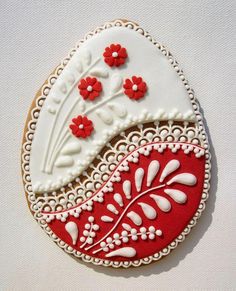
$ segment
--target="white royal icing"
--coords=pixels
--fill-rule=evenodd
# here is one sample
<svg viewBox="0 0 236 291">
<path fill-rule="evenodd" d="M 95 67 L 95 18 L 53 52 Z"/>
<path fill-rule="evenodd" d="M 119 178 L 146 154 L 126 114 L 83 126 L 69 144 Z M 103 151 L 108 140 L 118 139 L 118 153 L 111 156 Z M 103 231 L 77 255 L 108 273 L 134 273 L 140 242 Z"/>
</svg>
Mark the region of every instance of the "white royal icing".
<svg viewBox="0 0 236 291">
<path fill-rule="evenodd" d="M 60 179 L 54 183 L 48 183 L 47 177 L 39 177 L 36 168 L 33 184 L 31 178 L 32 172 L 32 143 L 35 139 L 35 128 L 45 128 L 49 128 L 49 123 L 42 124 L 41 117 L 47 113 L 51 118 L 56 115 L 57 109 L 63 102 L 63 94 L 69 93 L 71 84 L 77 83 L 79 79 L 69 72 L 64 76 L 65 69 L 67 62 L 75 64 L 75 73 L 83 73 L 85 65 L 92 61 L 92 55 L 88 54 L 80 61 L 74 62 L 72 57 L 77 49 L 72 50 L 66 59 L 64 59 L 56 72 L 50 76 L 40 91 L 41 95 L 36 98 L 36 105 L 30 110 L 29 119 L 24 137 L 25 141 L 23 145 L 22 158 L 23 179 L 30 208 L 39 224 L 56 243 L 68 253 L 87 262 L 91 262 L 97 265 L 120 267 L 137 266 L 159 260 L 177 246 L 185 238 L 197 221 L 205 207 L 205 202 L 208 196 L 210 173 L 210 153 L 201 113 L 199 111 L 199 106 L 193 92 L 177 62 L 167 48 L 157 43 L 150 34 L 134 23 L 118 20 L 107 23 L 91 32 L 87 36 L 81 43 L 93 36 L 98 36 L 110 27 L 121 27 L 142 35 L 163 54 L 181 79 L 182 83 L 189 95 L 193 108 L 184 112 L 175 108 L 167 111 L 163 108 L 158 108 L 158 114 L 153 114 L 143 109 L 132 118 L 121 103 L 111 102 L 117 108 L 113 111 L 113 106 L 109 106 L 110 110 L 118 117 L 122 117 L 115 112 L 125 112 L 124 117 L 120 122 L 118 126 L 108 131 L 97 140 L 97 145 L 101 146 L 105 145 L 107 140 L 126 128 L 135 124 L 155 120 L 169 120 L 164 124 L 155 123 L 155 133 L 145 133 L 148 128 L 139 127 L 136 131 L 137 136 L 132 137 L 130 133 L 124 132 L 125 144 L 121 146 L 127 155 L 131 148 L 131 142 L 133 151 L 139 144 L 144 145 L 143 137 L 147 137 L 147 142 L 156 141 L 156 136 L 162 141 L 175 142 L 166 146 L 174 153 L 183 150 L 185 154 L 192 154 L 199 158 L 205 154 L 206 160 L 205 174 L 202 197 L 198 209 L 189 223 L 177 238 L 172 241 L 167 247 L 151 256 L 135 260 L 114 261 L 88 256 L 73 248 L 56 236 L 45 222 L 49 222 L 53 219 L 59 219 L 65 223 L 67 212 L 42 216 L 42 210 L 49 211 L 61 211 L 78 204 L 76 198 L 83 193 L 89 197 L 88 191 L 97 179 L 97 174 L 90 177 L 89 189 L 86 184 L 89 180 L 81 181 L 76 178 L 77 186 L 71 183 L 67 185 L 73 192 L 66 192 L 66 188 L 61 188 L 62 193 L 54 196 L 55 192 L 51 194 L 35 195 L 34 190 L 41 192 L 57 189 L 63 185 L 68 178 Z M 124 239 L 128 237 L 133 240 L 146 239 L 149 233 L 149 239 L 153 239 L 153 229 L 156 236 L 162 236 L 162 230 L 149 228 L 149 232 L 142 231 L 131 227 L 123 222 L 122 226 L 130 232 L 125 238 L 121 233 L 114 240 L 117 247 L 121 237 Z M 107 168 L 103 170 L 109 173 L 103 174 L 100 183 L 106 181 L 111 170 L 107 165 L 108 161 L 104 160 L 99 163 L 106 162 L 101 166 Z M 88 104 L 75 101 L 78 111 L 87 110 Z M 197 123 L 182 122 L 180 127 L 172 123 L 173 119 L 177 120 L 190 121 L 197 119 Z M 56 85 L 64 93 L 59 96 L 51 94 Z M 79 217 L 81 209 L 76 207 L 71 211 L 75 218 Z M 121 147 L 118 143 L 114 156 L 119 161 Z M 94 201 L 103 202 L 103 195 L 95 195 Z M 163 144 L 155 150 L 162 154 L 166 149 Z M 92 237 L 81 237 L 85 243 L 92 243 Z M 65 83 L 57 80 L 59 75 L 63 76 Z M 46 106 L 48 98 L 44 101 L 46 96 L 50 96 L 51 103 Z M 133 157 L 130 161 L 137 163 L 139 157 Z M 101 67 L 99 63 L 90 71 L 90 76 L 93 70 Z M 33 155 L 37 155 L 37 143 L 34 148 Z M 95 156 L 101 150 L 97 147 L 94 151 Z M 83 209 L 90 211 L 91 206 L 86 205 Z M 180 143 L 190 142 L 194 147 Z M 60 168 L 59 171 L 66 175 L 65 169 Z M 107 249 L 103 251 L 109 251 L 105 242 L 101 242 Z M 178 195 L 169 196 L 174 200 Z M 42 142 L 38 137 L 36 143 Z M 88 160 L 82 166 L 86 167 Z M 109 77 L 106 73 L 102 77 Z M 43 154 L 42 147 L 39 154 Z M 99 225 L 94 225 L 97 230 Z M 40 112 L 43 107 L 44 113 Z M 68 144 L 66 142 L 62 148 Z"/>
<path fill-rule="evenodd" d="M 65 226 L 66 231 L 68 232 L 72 239 L 72 244 L 75 245 L 76 245 L 77 240 L 78 236 L 78 228 L 76 223 L 74 222 L 68 222 Z"/>
<path fill-rule="evenodd" d="M 151 220 L 155 219 L 157 215 L 156 211 L 153 207 L 148 204 L 141 202 L 137 204 L 140 205 L 146 217 Z"/>
<path fill-rule="evenodd" d="M 166 57 L 150 42 L 138 33 L 123 27 L 113 27 L 107 29 L 87 40 L 78 48 L 52 87 L 46 99 L 38 120 L 31 151 L 30 168 L 33 188 L 35 192 L 45 192 L 57 189 L 71 181 L 83 171 L 96 155 L 96 145 L 100 143 L 103 145 L 109 138 L 105 131 L 110 130 L 118 133 L 116 128 L 117 124 L 123 124 L 127 128 L 133 123 L 132 118 L 137 118 L 139 112 L 145 108 L 150 120 L 165 119 L 194 120 L 193 109 L 185 87 Z M 80 79 L 89 75 L 94 75 L 102 81 L 103 95 L 93 102 L 83 100 L 79 93 L 77 86 Z M 112 70 L 104 61 L 102 55 L 106 46 L 112 43 L 119 43 L 126 48 L 129 57 L 126 65 Z M 78 139 L 71 134 L 68 128 L 72 118 L 85 113 L 92 120 L 95 127 L 94 133 L 87 140 Z M 131 100 L 123 94 L 122 84 L 125 78 L 130 78 L 134 75 L 141 76 L 147 84 L 148 90 L 144 98 L 137 101 Z M 80 143 L 79 150 L 68 150 L 69 144 L 76 141 Z M 65 152 L 74 160 L 61 163 L 60 157 Z M 142 120 L 141 115 L 136 122 Z"/>
<path fill-rule="evenodd" d="M 168 201 L 165 197 L 159 196 L 161 195 L 150 194 L 150 197 L 153 198 L 157 205 L 161 210 L 165 212 L 169 212 L 171 209 L 171 205 L 169 201 L 169 199 Z"/>
</svg>

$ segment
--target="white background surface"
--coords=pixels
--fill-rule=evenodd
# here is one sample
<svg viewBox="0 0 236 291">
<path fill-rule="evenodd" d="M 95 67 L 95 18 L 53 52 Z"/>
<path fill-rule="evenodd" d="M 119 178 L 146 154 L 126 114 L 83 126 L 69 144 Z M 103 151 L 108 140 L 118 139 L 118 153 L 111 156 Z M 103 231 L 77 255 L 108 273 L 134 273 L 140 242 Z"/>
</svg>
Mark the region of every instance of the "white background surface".
<svg viewBox="0 0 236 291">
<path fill-rule="evenodd" d="M 236 289 L 236 153 L 235 138 L 236 116 L 236 63 L 235 54 L 236 40 L 235 1 L 195 1 L 171 0 L 167 1 L 121 0 L 94 1 L 30 0 L 0 0 L 0 66 L 1 70 L 0 83 L 0 145 L 1 166 L 0 171 L 0 201 L 1 205 L 0 220 L 0 290 L 165 290 L 207 289 L 217 290 Z M 136 21 L 147 30 L 160 42 L 167 45 L 179 62 L 194 89 L 204 111 L 212 145 L 212 186 L 206 210 L 197 225 L 186 240 L 171 255 L 159 262 L 137 269 L 121 270 L 98 268 L 75 261 L 53 244 L 36 223 L 28 210 L 20 177 L 20 148 L 24 122 L 30 105 L 35 93 L 53 69 L 75 43 L 80 38 L 88 31 L 108 20 L 124 18 Z"/>
</svg>

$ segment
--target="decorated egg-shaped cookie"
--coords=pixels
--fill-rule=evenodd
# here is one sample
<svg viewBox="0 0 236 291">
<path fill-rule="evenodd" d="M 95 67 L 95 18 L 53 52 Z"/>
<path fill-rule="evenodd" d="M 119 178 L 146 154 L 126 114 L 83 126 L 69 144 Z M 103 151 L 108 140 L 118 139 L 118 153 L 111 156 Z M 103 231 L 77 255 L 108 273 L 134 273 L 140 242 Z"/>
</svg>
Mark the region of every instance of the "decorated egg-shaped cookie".
<svg viewBox="0 0 236 291">
<path fill-rule="evenodd" d="M 31 212 L 42 228 L 61 249 L 77 258 L 99 265 L 118 267 L 138 266 L 159 260 L 183 241 L 200 216 L 208 196 L 210 173 L 210 158 L 209 147 L 201 113 L 194 94 L 177 62 L 169 51 L 135 23 L 121 20 L 106 23 L 86 35 L 52 73 L 36 95 L 27 118 L 22 147 L 22 164 L 23 178 L 26 195 Z"/>
</svg>

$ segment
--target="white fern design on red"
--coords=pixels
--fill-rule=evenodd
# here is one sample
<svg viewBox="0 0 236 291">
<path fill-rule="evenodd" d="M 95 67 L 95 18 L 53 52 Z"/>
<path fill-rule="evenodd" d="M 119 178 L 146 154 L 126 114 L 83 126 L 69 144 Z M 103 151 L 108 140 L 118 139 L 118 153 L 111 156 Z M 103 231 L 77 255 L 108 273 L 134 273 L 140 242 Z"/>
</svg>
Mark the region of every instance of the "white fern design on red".
<svg viewBox="0 0 236 291">
<path fill-rule="evenodd" d="M 204 152 L 200 157 L 195 155 L 203 150 L 198 146 L 191 146 L 192 150 L 186 153 L 179 143 L 151 143 L 137 149 L 124 158 L 101 189 L 89 199 L 76 207 L 62 212 L 52 213 L 42 213 L 54 232 L 64 241 L 79 251 L 89 255 L 105 259 L 110 257 L 114 260 L 121 261 L 125 259 L 139 259 L 155 253 L 166 247 L 173 239 L 179 235 L 188 223 L 198 207 L 202 191 L 204 176 L 204 165 L 205 161 Z M 75 223 L 72 230 L 68 226 L 71 222 Z"/>
</svg>

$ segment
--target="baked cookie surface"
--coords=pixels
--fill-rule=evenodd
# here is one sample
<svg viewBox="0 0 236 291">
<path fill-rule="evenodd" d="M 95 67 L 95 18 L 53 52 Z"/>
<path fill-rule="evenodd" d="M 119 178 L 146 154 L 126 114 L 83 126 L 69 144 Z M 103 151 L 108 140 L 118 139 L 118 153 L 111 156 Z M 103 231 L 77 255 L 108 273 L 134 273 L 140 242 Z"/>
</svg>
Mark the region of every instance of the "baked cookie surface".
<svg viewBox="0 0 236 291">
<path fill-rule="evenodd" d="M 107 23 L 86 35 L 76 46 L 49 77 L 38 93 L 31 107 L 26 123 L 22 151 L 22 171 L 26 195 L 31 212 L 40 225 L 57 244 L 68 253 L 98 265 L 118 267 L 140 266 L 162 258 L 183 241 L 200 216 L 208 196 L 210 173 L 210 156 L 206 133 L 197 101 L 182 71 L 170 52 L 156 41 L 138 25 L 128 21 L 117 20 Z"/>
</svg>

